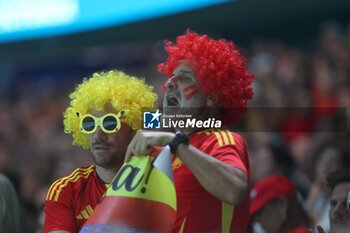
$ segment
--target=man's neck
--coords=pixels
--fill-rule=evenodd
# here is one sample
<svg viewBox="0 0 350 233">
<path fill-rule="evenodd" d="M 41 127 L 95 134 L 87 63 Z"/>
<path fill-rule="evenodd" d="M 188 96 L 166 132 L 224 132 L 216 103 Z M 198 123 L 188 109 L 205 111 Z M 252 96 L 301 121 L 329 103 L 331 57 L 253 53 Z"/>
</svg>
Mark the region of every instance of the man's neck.
<svg viewBox="0 0 350 233">
<path fill-rule="evenodd" d="M 107 168 L 107 169 L 100 166 L 96 165 L 96 171 L 98 176 L 104 183 L 109 184 L 110 184 L 117 173 L 121 166 L 114 167 L 110 168 Z"/>
</svg>

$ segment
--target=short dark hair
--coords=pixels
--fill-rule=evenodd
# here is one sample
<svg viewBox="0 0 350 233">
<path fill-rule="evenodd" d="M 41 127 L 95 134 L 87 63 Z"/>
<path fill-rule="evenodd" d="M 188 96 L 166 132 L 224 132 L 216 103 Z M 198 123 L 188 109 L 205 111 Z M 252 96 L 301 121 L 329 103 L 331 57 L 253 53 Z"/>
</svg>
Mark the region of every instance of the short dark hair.
<svg viewBox="0 0 350 233">
<path fill-rule="evenodd" d="M 334 171 L 328 174 L 327 177 L 327 183 L 332 193 L 334 189 L 339 183 L 346 182 L 350 182 L 350 170 L 346 169 L 348 170 L 340 170 Z"/>
</svg>

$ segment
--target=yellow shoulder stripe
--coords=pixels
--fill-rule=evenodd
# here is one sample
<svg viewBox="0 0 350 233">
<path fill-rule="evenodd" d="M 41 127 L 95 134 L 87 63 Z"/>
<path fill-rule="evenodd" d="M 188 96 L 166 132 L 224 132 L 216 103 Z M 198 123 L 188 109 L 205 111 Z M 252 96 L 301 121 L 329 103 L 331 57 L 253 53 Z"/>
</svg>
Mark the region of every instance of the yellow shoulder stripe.
<svg viewBox="0 0 350 233">
<path fill-rule="evenodd" d="M 199 134 L 203 134 L 209 135 L 213 134 L 216 136 L 218 143 L 219 147 L 227 145 L 234 145 L 235 143 L 234 138 L 231 131 L 226 130 L 212 129 L 207 129 L 197 133 Z"/>
<path fill-rule="evenodd" d="M 215 135 L 218 141 L 219 147 L 227 145 L 234 145 L 235 143 L 232 133 L 233 132 L 227 131 L 228 130 L 222 131 L 221 130 L 216 132 L 215 131 Z"/>
<path fill-rule="evenodd" d="M 229 130 L 228 133 L 227 132 L 229 138 L 230 144 L 233 145 L 235 144 L 234 138 L 231 132 Z"/>
<path fill-rule="evenodd" d="M 87 168 L 79 168 L 72 172 L 70 175 L 57 180 L 57 181 L 52 184 L 50 188 L 46 197 L 46 200 L 52 200 L 55 193 L 56 193 L 55 197 L 55 201 L 59 200 L 58 199 L 59 194 L 65 186 L 67 186 L 70 181 L 73 182 L 74 182 L 80 178 L 82 177 L 85 178 L 93 171 L 95 165 L 92 165 Z"/>
<path fill-rule="evenodd" d="M 60 188 L 56 191 L 56 194 L 54 200 L 55 201 L 57 201 L 61 192 L 63 188 L 67 186 L 69 183 L 70 182 L 74 183 L 75 182 L 79 179 L 81 178 L 86 179 L 90 174 L 91 172 L 92 174 L 93 170 L 94 169 L 89 170 L 83 173 L 79 174 L 77 174 L 77 176 L 75 178 L 67 179 L 65 183 L 61 184 L 62 185 L 58 187 Z"/>
<path fill-rule="evenodd" d="M 92 165 L 86 168 L 78 168 L 74 170 L 71 174 L 65 177 L 59 179 L 54 182 L 51 186 L 48 192 L 46 199 L 48 199 L 48 198 L 50 194 L 57 186 L 63 182 L 64 182 L 64 180 L 68 179 L 74 176 L 79 172 L 83 172 L 92 168 L 96 165 L 93 164 Z"/>
<path fill-rule="evenodd" d="M 52 197 L 53 193 L 54 193 L 59 185 L 60 185 L 68 179 L 69 179 L 76 176 L 76 174 L 83 172 L 90 169 L 91 167 L 91 166 L 87 168 L 78 168 L 75 170 L 69 175 L 60 179 L 59 179 L 52 184 L 48 192 L 46 199 L 48 200 L 52 199 Z"/>
<path fill-rule="evenodd" d="M 223 146 L 223 143 L 222 138 L 220 132 L 215 132 L 215 135 L 217 139 L 219 146 L 219 147 Z"/>
</svg>

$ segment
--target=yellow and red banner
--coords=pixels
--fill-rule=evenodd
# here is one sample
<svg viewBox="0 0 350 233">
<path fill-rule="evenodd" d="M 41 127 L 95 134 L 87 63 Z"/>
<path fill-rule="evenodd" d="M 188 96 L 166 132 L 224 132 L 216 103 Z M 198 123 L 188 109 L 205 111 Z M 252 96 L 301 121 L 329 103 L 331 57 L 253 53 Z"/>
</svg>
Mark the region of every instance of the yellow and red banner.
<svg viewBox="0 0 350 233">
<path fill-rule="evenodd" d="M 103 198 L 101 203 L 97 205 L 92 215 L 83 227 L 80 233 L 118 232 L 142 232 L 146 233 L 155 232 L 170 232 L 175 221 L 176 215 L 176 195 L 171 164 L 170 149 L 168 146 L 155 158 L 150 156 L 133 156 L 130 161 L 124 164 L 113 180 Z"/>
</svg>

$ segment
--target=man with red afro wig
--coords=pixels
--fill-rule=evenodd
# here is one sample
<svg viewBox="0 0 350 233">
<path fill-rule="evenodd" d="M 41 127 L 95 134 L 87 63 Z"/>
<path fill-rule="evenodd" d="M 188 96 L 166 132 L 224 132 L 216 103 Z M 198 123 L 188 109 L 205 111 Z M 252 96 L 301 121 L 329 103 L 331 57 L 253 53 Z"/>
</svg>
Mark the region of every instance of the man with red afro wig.
<svg viewBox="0 0 350 233">
<path fill-rule="evenodd" d="M 253 97 L 253 92 L 251 86 L 253 75 L 249 73 L 246 67 L 245 60 L 236 48 L 234 43 L 223 39 L 215 40 L 206 35 L 199 35 L 193 32 L 188 31 L 185 35 L 177 37 L 175 45 L 169 41 L 165 42 L 165 48 L 169 56 L 165 63 L 158 65 L 158 71 L 165 74 L 167 77 L 171 77 L 176 67 L 183 61 L 190 61 L 193 69 L 196 74 L 196 78 L 205 93 L 213 98 L 214 103 L 218 106 L 224 108 L 222 119 L 227 123 L 234 123 L 238 118 L 241 112 L 245 111 L 247 105 L 247 101 Z"/>
<path fill-rule="evenodd" d="M 169 145 L 173 155 L 173 168 L 175 185 L 177 197 L 177 218 L 172 232 L 228 232 L 241 233 L 246 232 L 249 214 L 248 186 L 250 177 L 249 162 L 245 144 L 241 136 L 217 126 L 209 128 L 196 124 L 196 127 L 174 127 L 177 133 L 145 130 L 138 131 L 129 145 L 126 157 L 126 161 L 133 155 L 139 155 L 146 154 L 151 150 L 151 146 L 162 146 Z M 175 43 L 165 41 L 165 49 L 168 54 L 168 59 L 158 66 L 158 70 L 168 76 L 163 104 L 163 117 L 191 115 L 192 119 L 208 119 L 214 117 L 229 125 L 238 119 L 239 114 L 246 109 L 247 102 L 254 95 L 251 86 L 253 76 L 247 71 L 244 59 L 235 47 L 234 43 L 223 39 L 215 40 L 206 35 L 200 35 L 188 30 L 184 35 L 178 36 Z M 154 119 L 159 116 L 155 114 Z"/>
</svg>

